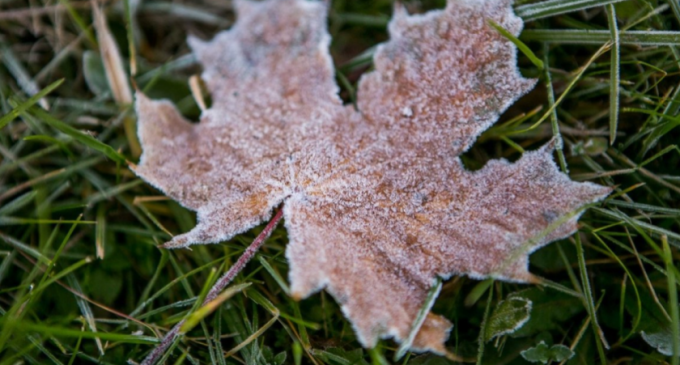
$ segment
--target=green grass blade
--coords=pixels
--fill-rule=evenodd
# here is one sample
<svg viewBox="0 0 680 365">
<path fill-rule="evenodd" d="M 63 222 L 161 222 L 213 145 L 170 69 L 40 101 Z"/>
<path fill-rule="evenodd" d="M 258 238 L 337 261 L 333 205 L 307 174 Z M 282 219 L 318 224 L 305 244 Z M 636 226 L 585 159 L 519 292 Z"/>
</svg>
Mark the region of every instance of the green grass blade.
<svg viewBox="0 0 680 365">
<path fill-rule="evenodd" d="M 14 259 L 16 258 L 17 252 L 18 251 L 14 250 L 8 253 L 3 259 L 0 263 L 0 283 L 1 285 L 3 281 L 6 278 L 10 268 L 13 263 Z"/>
<path fill-rule="evenodd" d="M 71 337 L 76 338 L 80 337 L 92 339 L 98 338 L 107 341 L 117 341 L 134 344 L 155 344 L 159 342 L 159 339 L 153 337 L 124 334 L 101 332 L 94 332 L 73 330 L 68 328 L 59 327 L 54 325 L 48 325 L 33 323 L 26 321 L 22 321 L 18 323 L 18 327 L 27 332 L 35 332 L 47 335 L 51 335 L 59 337 Z M 4 319 L 0 318 L 0 323 L 4 323 Z"/>
<path fill-rule="evenodd" d="M 284 292 L 284 293 L 289 294 L 290 290 L 286 282 L 276 270 L 267 262 L 266 258 L 262 256 L 258 256 L 258 260 L 262 266 L 274 279 Z"/>
<path fill-rule="evenodd" d="M 589 8 L 620 2 L 626 0 L 550 0 L 546 1 L 540 1 L 515 7 L 515 13 L 526 22 L 576 11 L 583 10 Z"/>
<path fill-rule="evenodd" d="M 137 316 L 143 309 L 149 305 L 164 293 L 165 293 L 175 286 L 176 284 L 181 283 L 183 284 L 187 278 L 192 276 L 209 268 L 213 267 L 224 259 L 218 259 L 211 262 L 209 262 L 201 266 L 186 273 L 181 273 L 181 275 L 176 278 L 172 280 L 162 288 L 158 290 L 146 300 L 140 303 L 130 314 L 132 316 Z M 167 258 L 171 258 L 171 254 L 168 254 Z"/>
<path fill-rule="evenodd" d="M 491 289 L 488 294 L 487 301 L 484 313 L 480 327 L 479 334 L 477 341 L 478 341 L 478 345 L 476 363 L 478 365 L 482 365 L 482 361 L 484 353 L 485 347 L 485 339 L 486 327 L 488 319 L 490 315 L 491 304 L 493 297 L 493 289 Z"/>
<path fill-rule="evenodd" d="M 585 72 L 595 61 L 598 58 L 609 49 L 608 44 L 605 44 L 596 51 L 585 64 L 581 67 L 560 96 L 555 102 L 543 115 L 539 120 L 526 129 L 518 130 L 511 133 L 514 134 L 520 134 L 532 130 L 537 127 L 546 119 L 551 116 L 556 109 L 563 101 L 570 92 L 576 85 L 578 81 L 582 78 Z"/>
<path fill-rule="evenodd" d="M 7 44 L 4 37 L 0 37 L 0 56 L 3 66 L 12 74 L 21 90 L 27 95 L 32 96 L 39 92 L 37 84 L 23 65 L 16 55 L 12 47 Z M 45 108 L 50 108 L 45 99 L 41 99 L 37 102 Z"/>
<path fill-rule="evenodd" d="M 63 270 L 49 277 L 49 279 L 45 280 L 41 285 L 37 287 L 31 292 L 31 296 L 36 296 L 44 290 L 49 286 L 63 277 L 77 270 L 83 266 L 88 264 L 92 262 L 92 259 L 90 257 L 86 257 L 69 266 Z"/>
<path fill-rule="evenodd" d="M 596 211 L 606 216 L 628 223 L 635 227 L 640 227 L 650 231 L 659 237 L 664 235 L 667 237 L 672 238 L 675 246 L 680 247 L 680 234 L 642 221 L 629 217 L 621 212 L 595 207 L 591 209 Z"/>
<path fill-rule="evenodd" d="M 126 161 L 125 157 L 119 153 L 110 146 L 101 142 L 93 137 L 80 131 L 61 121 L 53 117 L 48 113 L 38 108 L 34 108 L 29 112 L 47 124 L 86 146 L 102 153 L 117 163 L 125 163 Z"/>
<path fill-rule="evenodd" d="M 662 214 L 669 215 L 680 216 L 680 209 L 669 208 L 647 204 L 633 202 L 629 202 L 620 200 L 609 200 L 605 203 L 608 205 L 612 205 L 620 207 L 646 211 L 649 212 Z"/>
<path fill-rule="evenodd" d="M 79 337 L 78 337 L 75 348 L 73 349 L 72 354 L 68 363 L 68 365 L 73 365 L 76 358 L 79 352 L 80 346 L 82 342 L 82 336 L 81 336 Z"/>
<path fill-rule="evenodd" d="M 218 295 L 214 300 L 207 303 L 202 306 L 193 313 L 187 317 L 186 321 L 180 328 L 180 333 L 185 333 L 189 331 L 199 323 L 203 319 L 213 312 L 223 303 L 238 293 L 241 292 L 251 285 L 251 283 L 244 283 L 231 286 Z"/>
<path fill-rule="evenodd" d="M 32 191 L 19 196 L 8 203 L 0 207 L 0 216 L 4 216 L 12 213 L 17 211 L 21 209 L 28 204 L 33 201 L 37 194 L 37 191 Z"/>
<path fill-rule="evenodd" d="M 130 74 L 131 78 L 135 76 L 137 72 L 136 51 L 135 37 L 134 36 L 133 9 L 130 4 L 131 0 L 124 0 L 123 3 L 125 18 L 126 33 L 127 37 L 129 56 Z"/>
<path fill-rule="evenodd" d="M 272 314 L 272 318 L 251 334 L 249 336 L 236 346 L 225 353 L 225 357 L 231 356 L 255 340 L 260 336 L 279 319 L 279 312 L 277 308 L 268 300 L 262 296 L 259 292 L 253 290 L 248 292 L 249 297 L 258 304 L 262 306 L 266 309 Z"/>
<path fill-rule="evenodd" d="M 8 216 L 10 217 L 0 217 L 0 226 L 7 225 L 22 225 L 45 224 L 57 224 L 61 223 L 86 224 L 96 224 L 96 221 L 87 221 L 65 220 L 55 220 L 37 219 L 14 217 Z"/>
<path fill-rule="evenodd" d="M 553 137 L 556 141 L 556 150 L 561 171 L 568 174 L 568 168 L 563 149 L 564 145 L 563 139 L 560 130 L 557 116 L 557 112 L 555 108 L 555 97 L 551 72 L 549 67 L 544 67 L 543 71 L 544 71 L 548 102 L 549 103 L 551 127 L 553 133 Z M 549 45 L 544 43 L 544 65 L 549 65 Z"/>
<path fill-rule="evenodd" d="M 523 32 L 521 36 L 522 40 L 526 41 L 547 42 L 555 44 L 603 44 L 611 40 L 611 32 L 608 30 L 590 30 L 568 29 L 563 30 L 551 29 L 530 29 Z M 654 46 L 680 46 L 680 32 L 672 31 L 626 31 L 619 34 L 620 45 L 633 45 L 645 47 Z"/>
<path fill-rule="evenodd" d="M 677 22 L 680 23 L 680 2 L 679 2 L 676 0 L 668 0 L 667 2 L 669 3 Z"/>
<path fill-rule="evenodd" d="M 69 0 L 59 0 L 62 5 L 66 8 L 69 14 L 80 30 L 84 33 L 88 40 L 94 48 L 98 47 L 96 39 L 89 26 L 85 22 L 75 9 L 71 5 Z"/>
<path fill-rule="evenodd" d="M 78 295 L 74 295 L 74 299 L 75 299 L 82 315 L 83 315 L 85 321 L 92 332 L 94 333 L 98 332 L 94 315 L 90 306 L 88 302 Z M 83 291 L 78 281 L 74 275 L 67 275 L 67 281 L 70 287 L 83 295 Z M 103 345 L 101 339 L 95 338 L 95 343 L 100 355 L 104 355 L 105 354 Z"/>
<path fill-rule="evenodd" d="M 637 306 L 637 311 L 634 317 L 632 327 L 629 334 L 621 341 L 623 341 L 637 333 L 637 329 L 639 325 L 642 315 L 642 306 L 640 302 L 640 296 L 637 287 L 633 281 L 633 289 L 636 296 Z M 634 276 L 630 272 L 625 264 L 616 254 L 604 241 L 599 235 L 595 234 L 594 236 L 606 250 L 611 258 L 617 262 L 625 272 L 627 276 L 633 280 Z M 621 305 L 623 305 L 625 301 L 621 300 Z M 621 294 L 624 296 L 624 293 Z"/>
<path fill-rule="evenodd" d="M 663 256 L 667 269 L 668 303 L 669 311 L 671 316 L 672 342 L 672 352 L 671 361 L 672 365 L 680 365 L 680 318 L 678 298 L 675 276 L 673 272 L 676 268 L 673 263 L 673 256 L 666 237 L 662 235 Z"/>
<path fill-rule="evenodd" d="M 372 362 L 373 365 L 389 365 L 389 363 L 384 356 L 379 346 L 376 346 L 370 349 L 369 350 L 369 354 L 371 358 Z"/>
<path fill-rule="evenodd" d="M 64 82 L 64 79 L 61 79 L 54 82 L 43 89 L 25 101 L 16 106 L 12 111 L 0 118 L 0 128 L 2 128 L 37 103 L 44 97 L 57 88 Z"/>
<path fill-rule="evenodd" d="M 25 253 L 37 259 L 42 262 L 47 263 L 51 262 L 48 258 L 38 251 L 27 244 L 15 238 L 0 232 L 0 237 L 3 241 L 16 249 Z"/>
<path fill-rule="evenodd" d="M 596 313 L 589 276 L 588 276 L 583 247 L 578 232 L 575 236 L 577 256 L 582 287 L 583 289 L 585 306 L 591 320 L 591 324 L 595 335 L 597 348 L 602 365 L 607 365 L 607 360 L 603 346 L 608 348 L 609 347 L 604 337 L 604 335 L 597 321 Z"/>
<path fill-rule="evenodd" d="M 536 66 L 540 70 L 544 70 L 544 64 L 533 52 L 530 48 L 511 33 L 495 22 L 489 19 L 488 23 L 509 40 Z"/>
</svg>

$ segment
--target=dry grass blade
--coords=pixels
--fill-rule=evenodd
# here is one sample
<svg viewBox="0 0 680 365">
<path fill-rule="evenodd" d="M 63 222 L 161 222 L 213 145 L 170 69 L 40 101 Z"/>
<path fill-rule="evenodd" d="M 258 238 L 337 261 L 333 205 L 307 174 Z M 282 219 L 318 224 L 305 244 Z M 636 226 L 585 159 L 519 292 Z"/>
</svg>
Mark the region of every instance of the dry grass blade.
<svg viewBox="0 0 680 365">
<path fill-rule="evenodd" d="M 613 5 L 609 4 L 607 8 L 608 21 L 611 33 L 611 38 L 612 47 L 611 51 L 610 82 L 610 110 L 609 114 L 610 124 L 610 145 L 613 145 L 616 138 L 619 114 L 619 96 L 620 92 L 619 88 L 620 80 L 620 66 L 619 62 L 620 52 L 619 32 L 615 9 Z"/>
<path fill-rule="evenodd" d="M 205 111 L 207 108 L 203 94 L 201 86 L 201 81 L 199 75 L 194 75 L 189 78 L 190 91 L 191 90 L 193 96 L 201 111 Z"/>
<path fill-rule="evenodd" d="M 121 55 L 113 37 L 110 31 L 104 14 L 94 0 L 91 0 L 95 27 L 97 32 L 97 36 L 100 51 L 106 73 L 106 76 L 114 98 L 119 105 L 129 105 L 133 101 L 131 88 L 130 88 Z"/>
</svg>

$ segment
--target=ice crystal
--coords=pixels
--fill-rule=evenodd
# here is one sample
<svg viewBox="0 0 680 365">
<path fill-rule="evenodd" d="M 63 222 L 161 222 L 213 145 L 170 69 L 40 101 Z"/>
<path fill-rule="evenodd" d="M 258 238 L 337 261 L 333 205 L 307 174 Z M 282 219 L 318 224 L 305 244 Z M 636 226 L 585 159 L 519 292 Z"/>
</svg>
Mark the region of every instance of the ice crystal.
<svg viewBox="0 0 680 365">
<path fill-rule="evenodd" d="M 262 2 L 237 1 L 238 23 L 206 43 L 191 37 L 188 41 L 204 68 L 203 76 L 214 100 L 197 125 L 186 121 L 171 104 L 137 95 L 139 134 L 144 151 L 135 173 L 198 214 L 199 224 L 191 231 L 173 238 L 164 246 L 170 248 L 224 241 L 270 218 L 273 208 L 282 204 L 290 242 L 286 251 L 293 297 L 303 298 L 325 288 L 340 304 L 364 346 L 373 346 L 378 338 L 392 337 L 399 342 L 406 338 L 436 276 L 467 275 L 477 278 L 490 276 L 520 282 L 529 281 L 528 254 L 536 248 L 575 232 L 579 206 L 602 199 L 611 190 L 594 184 L 573 182 L 558 170 L 552 159 L 552 143 L 525 155 L 514 164 L 498 159 L 477 172 L 466 171 L 457 157 L 519 97 L 532 88 L 536 81 L 523 78 L 516 68 L 516 48 L 487 22 L 492 20 L 517 36 L 523 27 L 507 0 L 449 0 L 446 9 L 410 16 L 398 5 L 389 27 L 390 41 L 379 46 L 374 58 L 375 69 L 360 80 L 357 99 L 359 112 L 339 100 L 332 61 L 327 50 L 330 39 L 325 27 L 326 3 L 300 0 L 271 0 Z M 411 349 L 443 352 L 451 323 L 443 317 L 429 313 L 418 332 Z"/>
</svg>

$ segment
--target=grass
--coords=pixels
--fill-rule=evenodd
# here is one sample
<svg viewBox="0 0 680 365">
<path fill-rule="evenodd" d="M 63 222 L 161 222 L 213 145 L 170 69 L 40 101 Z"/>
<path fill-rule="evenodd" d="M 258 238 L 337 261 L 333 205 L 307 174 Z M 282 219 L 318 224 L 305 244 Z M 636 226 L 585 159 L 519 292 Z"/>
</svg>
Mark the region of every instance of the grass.
<svg viewBox="0 0 680 365">
<path fill-rule="evenodd" d="M 135 177 L 124 164 L 138 157 L 138 146 L 134 138 L 134 112 L 109 90 L 105 73 L 110 64 L 102 60 L 89 2 L 62 0 L 58 2 L 0 0 L 0 268 L 0 364 L 119 364 L 143 359 L 160 341 L 160 336 L 191 313 L 186 338 L 173 342 L 163 358 L 169 364 L 391 364 L 399 351 L 397 364 L 447 364 L 453 361 L 430 355 L 404 354 L 396 344 L 387 340 L 370 350 L 362 349 L 335 302 L 324 292 L 297 303 L 287 296 L 286 232 L 280 225 L 230 288 L 207 307 L 198 306 L 214 281 L 232 265 L 263 227 L 219 245 L 197 246 L 191 251 L 157 249 L 173 234 L 187 231 L 196 224 L 194 215 Z M 541 343 L 566 345 L 575 353 L 566 364 L 678 364 L 680 348 L 678 302 L 680 227 L 680 76 L 680 8 L 675 1 L 637 0 L 552 0 L 538 3 L 520 2 L 514 8 L 526 20 L 525 31 L 515 42 L 522 50 L 518 59 L 524 75 L 542 80 L 538 86 L 508 111 L 462 158 L 474 170 L 493 158 L 517 159 L 522 151 L 535 149 L 554 136 L 558 141 L 557 161 L 573 178 L 616 187 L 607 201 L 591 208 L 581 219 L 579 234 L 543 248 L 531 256 L 531 271 L 545 279 L 537 286 L 455 277 L 444 283 L 432 309 L 456 323 L 447 347 L 460 357 L 485 364 L 525 364 L 520 353 Z M 186 32 L 207 38 L 234 21 L 229 2 L 118 2 L 106 8 L 109 28 L 123 55 L 124 74 L 153 98 L 171 98 L 187 116 L 196 120 L 201 110 L 191 95 L 188 79 L 200 70 L 187 52 Z M 392 9 L 389 1 L 356 2 L 335 0 L 328 20 L 342 98 L 351 103 L 359 76 L 370 68 L 372 48 L 387 38 L 385 27 Z M 485 341 L 500 301 L 519 296 L 532 301 L 531 318 L 517 331 Z M 404 1 L 409 9 L 442 7 L 443 1 Z"/>
</svg>

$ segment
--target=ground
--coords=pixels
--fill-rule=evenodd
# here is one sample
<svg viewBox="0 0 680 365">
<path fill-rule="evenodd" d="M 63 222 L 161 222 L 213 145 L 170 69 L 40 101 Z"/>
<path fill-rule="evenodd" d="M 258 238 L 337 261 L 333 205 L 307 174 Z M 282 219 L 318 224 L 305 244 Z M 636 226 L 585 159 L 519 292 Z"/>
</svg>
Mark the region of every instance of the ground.
<svg viewBox="0 0 680 365">
<path fill-rule="evenodd" d="M 536 149 L 559 133 L 565 144 L 555 157 L 575 181 L 590 181 L 616 188 L 607 200 L 590 208 L 581 219 L 579 233 L 533 253 L 529 269 L 544 280 L 538 286 L 456 277 L 445 282 L 432 310 L 455 323 L 447 349 L 460 357 L 485 364 L 557 363 L 573 354 L 566 364 L 678 364 L 680 343 L 677 289 L 680 237 L 680 149 L 675 145 L 680 135 L 680 78 L 680 5 L 674 1 L 551 1 L 544 4 L 515 3 L 516 13 L 526 21 L 520 40 L 519 66 L 524 76 L 540 79 L 535 89 L 516 103 L 462 158 L 468 169 L 480 169 L 490 158 L 518 159 L 522 151 Z M 187 231 L 195 225 L 194 215 L 130 173 L 125 160 L 135 162 L 139 156 L 134 110 L 118 89 L 109 87 L 100 46 L 107 43 L 93 25 L 92 3 L 84 1 L 1 0 L 0 5 L 0 130 L 0 364 L 118 364 L 141 361 L 167 329 L 198 308 L 195 304 L 216 277 L 228 269 L 263 226 L 221 244 L 169 251 L 156 247 L 173 235 Z M 167 353 L 166 363 L 263 364 L 446 364 L 452 362 L 439 356 L 411 354 L 393 362 L 397 344 L 386 340 L 370 351 L 362 348 L 334 300 L 322 292 L 298 303 L 287 296 L 286 231 L 279 225 L 257 256 L 236 279 L 235 293 Z M 171 98 L 186 117 L 197 121 L 200 111 L 187 81 L 201 69 L 188 54 L 187 33 L 206 39 L 232 24 L 234 17 L 230 1 L 207 0 L 191 2 L 100 1 L 114 40 L 122 54 L 125 76 L 152 98 Z M 372 47 L 387 39 L 386 25 L 392 11 L 391 1 L 351 2 L 333 1 L 329 17 L 332 52 L 343 99 L 351 104 L 359 76 L 371 68 Z M 407 1 L 403 3 L 412 13 L 442 7 L 443 1 Z"/>
</svg>

